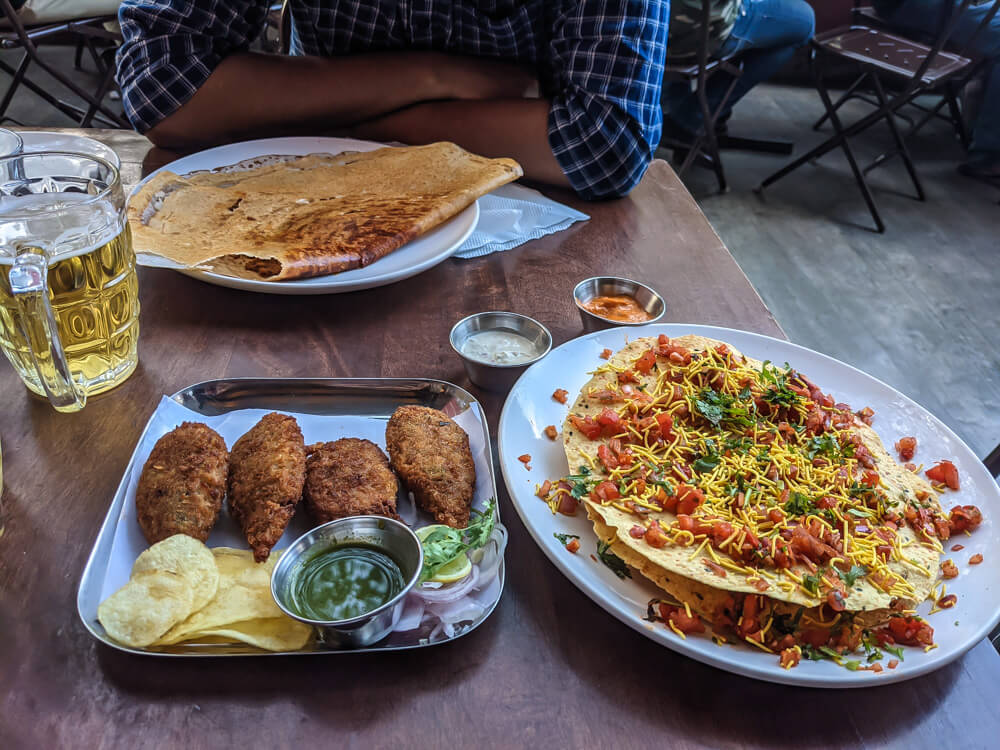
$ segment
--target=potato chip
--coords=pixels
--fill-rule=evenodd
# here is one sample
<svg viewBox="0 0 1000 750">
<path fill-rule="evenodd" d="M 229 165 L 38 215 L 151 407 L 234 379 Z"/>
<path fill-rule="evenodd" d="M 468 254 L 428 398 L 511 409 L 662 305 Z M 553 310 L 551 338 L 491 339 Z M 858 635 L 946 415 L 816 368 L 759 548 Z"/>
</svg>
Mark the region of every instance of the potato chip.
<svg viewBox="0 0 1000 750">
<path fill-rule="evenodd" d="M 260 619 L 288 619 L 275 603 L 271 594 L 270 577 L 279 555 L 274 553 L 264 563 L 254 563 L 252 551 L 227 548 L 213 548 L 212 552 L 216 560 L 220 577 L 216 596 L 204 607 L 173 627 L 156 641 L 155 645 L 168 645 L 191 639 L 193 634 L 213 630 L 249 620 Z"/>
<path fill-rule="evenodd" d="M 153 545 L 139 555 L 132 568 L 132 577 L 140 573 L 156 570 L 166 571 L 179 575 L 188 580 L 192 589 L 193 599 L 192 611 L 196 611 L 202 608 L 215 596 L 219 583 L 219 574 L 215 559 L 208 547 L 198 540 L 183 534 L 176 534 Z"/>
<path fill-rule="evenodd" d="M 128 646 L 143 647 L 150 645 L 177 623 L 185 619 L 192 612 L 193 594 L 187 578 L 168 571 L 147 571 L 134 576 L 131 580 L 98 606 L 98 619 L 110 637 Z"/>
<path fill-rule="evenodd" d="M 279 618 L 264 618 L 249 620 L 218 628 L 190 634 L 187 640 L 209 643 L 225 643 L 240 642 L 271 651 L 286 651 L 302 649 L 308 643 L 313 632 L 311 627 L 287 617 Z"/>
</svg>

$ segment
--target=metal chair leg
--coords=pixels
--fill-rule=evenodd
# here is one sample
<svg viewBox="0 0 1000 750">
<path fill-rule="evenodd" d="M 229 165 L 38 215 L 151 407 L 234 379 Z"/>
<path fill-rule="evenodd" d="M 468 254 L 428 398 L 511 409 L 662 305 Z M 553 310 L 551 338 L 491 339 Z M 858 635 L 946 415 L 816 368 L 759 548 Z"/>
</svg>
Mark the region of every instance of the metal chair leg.
<svg viewBox="0 0 1000 750">
<path fill-rule="evenodd" d="M 95 94 L 94 99 L 81 121 L 80 125 L 85 128 L 90 126 L 104 98 L 114 82 L 115 69 L 113 64 L 113 60 L 109 60 L 104 65 L 104 74 L 100 85 Z"/>
<path fill-rule="evenodd" d="M 817 89 L 827 111 L 835 132 L 841 139 L 841 146 L 843 150 L 879 233 L 884 233 L 885 227 L 877 208 L 872 194 L 864 175 L 860 169 L 855 158 L 844 129 L 833 105 L 821 76 L 817 70 L 816 79 Z M 891 118 L 891 113 L 886 114 Z"/>
<path fill-rule="evenodd" d="M 834 105 L 834 109 L 837 110 L 849 99 L 853 96 L 855 91 L 859 88 L 868 76 L 868 72 L 863 72 L 848 88 L 838 99 Z M 812 130 L 817 131 L 821 128 L 828 118 L 828 116 L 825 112 L 812 126 Z"/>
<path fill-rule="evenodd" d="M 950 82 L 945 89 L 945 95 L 953 125 L 959 136 L 963 149 L 968 150 L 970 143 L 969 132 L 957 96 L 957 91 Z"/>
<path fill-rule="evenodd" d="M 919 201 L 925 201 L 925 192 L 914 165 L 905 140 L 901 137 L 892 114 L 888 113 L 885 119 L 898 151 L 914 186 Z M 878 75 L 872 75 L 875 86 L 876 94 L 883 109 L 887 109 L 888 101 Z"/>
</svg>

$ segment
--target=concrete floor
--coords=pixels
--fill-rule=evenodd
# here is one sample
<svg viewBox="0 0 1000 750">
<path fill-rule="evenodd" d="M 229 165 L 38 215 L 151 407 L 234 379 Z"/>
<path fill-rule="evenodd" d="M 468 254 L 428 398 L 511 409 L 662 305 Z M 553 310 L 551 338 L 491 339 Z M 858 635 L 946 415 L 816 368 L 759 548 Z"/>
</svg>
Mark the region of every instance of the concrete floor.
<svg viewBox="0 0 1000 750">
<path fill-rule="evenodd" d="M 906 393 L 945 421 L 981 456 L 985 456 L 1000 440 L 1000 190 L 959 177 L 954 170 L 963 153 L 945 122 L 928 126 L 911 144 L 929 198 L 923 203 L 908 197 L 912 188 L 898 159 L 872 173 L 872 180 L 888 231 L 877 234 L 840 151 L 804 167 L 757 196 L 750 189 L 785 162 L 785 157 L 726 152 L 723 159 L 731 187 L 726 195 L 715 194 L 712 174 L 696 169 L 685 178 L 708 217 L 792 340 L 855 365 Z M 809 129 L 823 109 L 812 89 L 763 85 L 738 106 L 730 126 L 732 133 L 795 141 L 798 153 L 826 137 Z M 7 115 L 26 125 L 69 126 L 75 124 L 24 90 L 17 95 Z M 857 142 L 863 162 L 889 147 L 889 135 L 883 126 L 865 133 Z M 73 74 L 82 85 L 97 86 L 93 63 L 87 60 L 83 71 Z M 55 49 L 51 58 L 64 69 L 72 67 L 72 51 Z M 867 110 L 859 103 L 843 110 L 848 119 Z M 17 56 L 5 51 L 0 58 L 11 64 Z"/>
</svg>

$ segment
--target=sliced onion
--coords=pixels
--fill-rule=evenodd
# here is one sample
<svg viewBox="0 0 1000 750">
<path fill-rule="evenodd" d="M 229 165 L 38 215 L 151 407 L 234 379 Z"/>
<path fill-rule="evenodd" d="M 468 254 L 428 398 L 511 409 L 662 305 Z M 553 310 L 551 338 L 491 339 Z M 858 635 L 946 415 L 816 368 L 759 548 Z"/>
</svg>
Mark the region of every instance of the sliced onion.
<svg viewBox="0 0 1000 750">
<path fill-rule="evenodd" d="M 500 592 L 500 580 L 498 576 L 494 576 L 492 580 L 484 586 L 480 586 L 477 591 L 471 592 L 470 597 L 480 604 L 485 610 L 491 606 L 499 598 Z"/>
<path fill-rule="evenodd" d="M 439 619 L 441 623 L 454 624 L 466 621 L 476 621 L 481 617 L 485 608 L 470 595 L 454 602 L 439 604 L 430 604 L 427 609 L 430 613 Z"/>
<path fill-rule="evenodd" d="M 419 627 L 424 617 L 425 611 L 425 603 L 423 600 L 413 596 L 407 596 L 403 611 L 398 621 L 393 629 L 393 632 L 403 632 L 413 630 Z"/>
<path fill-rule="evenodd" d="M 473 565 L 471 574 L 461 581 L 435 590 L 426 588 L 421 585 L 413 588 L 411 592 L 412 596 L 419 597 L 428 603 L 448 603 L 456 601 L 464 596 L 475 586 L 479 579 L 479 568 Z"/>
<path fill-rule="evenodd" d="M 485 547 L 486 551 L 479 566 L 479 581 L 475 588 L 484 588 L 496 577 L 504 558 L 504 554 L 508 539 L 507 529 L 498 523 L 492 533 L 489 541 Z"/>
</svg>

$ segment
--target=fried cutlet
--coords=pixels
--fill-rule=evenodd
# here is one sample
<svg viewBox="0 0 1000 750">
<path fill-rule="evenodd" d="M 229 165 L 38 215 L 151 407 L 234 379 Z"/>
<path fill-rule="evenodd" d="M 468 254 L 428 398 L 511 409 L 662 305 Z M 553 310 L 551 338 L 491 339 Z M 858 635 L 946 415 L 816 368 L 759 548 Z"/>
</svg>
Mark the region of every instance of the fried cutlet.
<svg viewBox="0 0 1000 750">
<path fill-rule="evenodd" d="M 391 465 L 408 490 L 413 493 L 417 506 L 433 515 L 437 522 L 456 528 L 463 528 L 468 525 L 476 478 L 474 463 L 465 431 L 440 410 L 419 406 L 403 406 L 396 409 L 386 426 L 386 439 Z"/>
<path fill-rule="evenodd" d="M 295 419 L 284 414 L 272 413 L 266 415 L 234 444 L 230 457 L 228 481 L 228 505 L 231 514 L 240 526 L 258 562 L 265 561 L 283 533 L 301 499 L 305 477 L 306 456 L 303 436 Z"/>
<path fill-rule="evenodd" d="M 304 498 L 308 512 L 318 524 L 345 517 L 363 515 L 380 515 L 397 519 L 396 502 L 398 483 L 390 468 L 388 459 L 379 447 L 370 441 L 356 438 L 345 438 L 332 442 L 318 443 L 307 448 L 306 476 Z"/>
<path fill-rule="evenodd" d="M 138 522 L 147 541 L 153 544 L 176 534 L 185 534 L 202 542 L 206 541 L 220 513 L 226 485 L 228 454 L 224 439 L 212 429 L 201 423 L 185 422 L 157 440 L 143 468 L 136 488 L 136 506 Z"/>
</svg>

